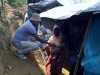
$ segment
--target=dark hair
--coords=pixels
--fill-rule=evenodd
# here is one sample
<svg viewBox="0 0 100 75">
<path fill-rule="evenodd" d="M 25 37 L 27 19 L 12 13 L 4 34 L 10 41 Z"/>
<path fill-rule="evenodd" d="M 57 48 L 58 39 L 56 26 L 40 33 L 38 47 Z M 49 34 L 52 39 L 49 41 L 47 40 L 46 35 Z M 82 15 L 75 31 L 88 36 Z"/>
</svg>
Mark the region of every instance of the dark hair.
<svg viewBox="0 0 100 75">
<path fill-rule="evenodd" d="M 59 36 L 60 34 L 60 30 L 59 26 L 56 25 L 55 27 L 54 25 L 53 32 L 55 36 Z"/>
</svg>

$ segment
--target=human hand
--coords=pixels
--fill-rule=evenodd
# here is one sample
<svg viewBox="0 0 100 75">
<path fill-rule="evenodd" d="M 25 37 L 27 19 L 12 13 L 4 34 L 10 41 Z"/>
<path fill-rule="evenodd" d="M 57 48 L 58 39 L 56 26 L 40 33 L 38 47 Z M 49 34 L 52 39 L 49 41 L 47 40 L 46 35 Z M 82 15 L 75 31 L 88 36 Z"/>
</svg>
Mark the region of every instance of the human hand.
<svg viewBox="0 0 100 75">
<path fill-rule="evenodd" d="M 48 44 L 47 44 L 43 45 L 43 46 L 42 50 L 45 51 L 49 49 L 49 48 Z"/>
<path fill-rule="evenodd" d="M 56 45 L 54 44 L 48 43 L 48 45 L 52 47 L 56 47 Z"/>
</svg>

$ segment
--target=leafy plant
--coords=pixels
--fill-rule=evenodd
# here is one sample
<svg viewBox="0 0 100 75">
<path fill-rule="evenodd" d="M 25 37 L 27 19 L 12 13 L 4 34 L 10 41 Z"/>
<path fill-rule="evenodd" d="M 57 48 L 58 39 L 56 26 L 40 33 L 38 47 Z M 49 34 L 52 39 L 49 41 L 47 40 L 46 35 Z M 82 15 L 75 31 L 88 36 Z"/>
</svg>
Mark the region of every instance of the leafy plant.
<svg viewBox="0 0 100 75">
<path fill-rule="evenodd" d="M 25 4 L 26 4 L 26 0 L 8 0 L 9 4 L 15 7 L 21 6 Z"/>
</svg>

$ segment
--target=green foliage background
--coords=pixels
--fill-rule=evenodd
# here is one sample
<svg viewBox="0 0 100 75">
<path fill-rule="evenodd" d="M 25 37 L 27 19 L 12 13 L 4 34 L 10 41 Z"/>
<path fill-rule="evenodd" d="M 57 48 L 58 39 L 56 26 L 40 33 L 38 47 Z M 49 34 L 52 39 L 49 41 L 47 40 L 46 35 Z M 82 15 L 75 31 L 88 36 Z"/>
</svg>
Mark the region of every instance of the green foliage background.
<svg viewBox="0 0 100 75">
<path fill-rule="evenodd" d="M 27 3 L 27 0 L 8 0 L 9 4 L 15 7 L 18 7 L 23 5 Z"/>
<path fill-rule="evenodd" d="M 16 21 L 15 20 L 16 12 L 19 12 L 17 13 L 18 17 L 21 13 L 22 16 L 21 12 L 18 11 L 22 11 L 17 8 L 23 8 L 24 6 L 25 4 L 26 6 L 27 0 L 0 0 L 0 9 L 2 8 L 2 10 L 0 10 L 0 12 L 0 51 L 2 47 L 3 50 L 6 49 L 8 50 L 10 48 L 8 48 L 10 41 L 12 33 L 11 31 L 10 33 L 10 28 L 13 22 L 13 26 L 17 24 L 15 23 Z M 5 16 L 4 12 L 5 13 L 10 13 L 11 11 L 14 16 L 10 16 L 10 17 Z M 7 7 L 8 4 L 9 12 L 8 11 L 7 12 L 5 8 Z M 13 21 L 14 19 L 14 23 Z M 13 10 L 15 11 L 12 11 Z"/>
</svg>

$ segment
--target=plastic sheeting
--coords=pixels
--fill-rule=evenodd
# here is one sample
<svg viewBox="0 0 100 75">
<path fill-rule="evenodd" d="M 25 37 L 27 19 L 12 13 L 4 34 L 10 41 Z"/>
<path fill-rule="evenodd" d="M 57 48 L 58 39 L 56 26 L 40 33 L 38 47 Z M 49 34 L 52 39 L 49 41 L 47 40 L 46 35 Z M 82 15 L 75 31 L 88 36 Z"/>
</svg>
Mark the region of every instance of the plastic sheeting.
<svg viewBox="0 0 100 75">
<path fill-rule="evenodd" d="M 58 2 L 65 6 L 66 6 L 78 3 L 83 2 L 80 0 L 57 0 Z"/>
<path fill-rule="evenodd" d="M 96 11 L 100 11 L 100 0 L 97 1 L 93 2 L 82 3 L 74 4 L 73 4 L 69 6 L 70 5 L 66 5 L 53 8 L 45 12 L 40 13 L 40 17 L 45 17 L 55 19 L 64 19 L 69 18 L 74 15 L 77 15 L 82 12 Z"/>
<path fill-rule="evenodd" d="M 57 0 L 58 2 L 65 6 L 70 6 L 68 5 L 73 4 L 73 0 Z"/>
</svg>

